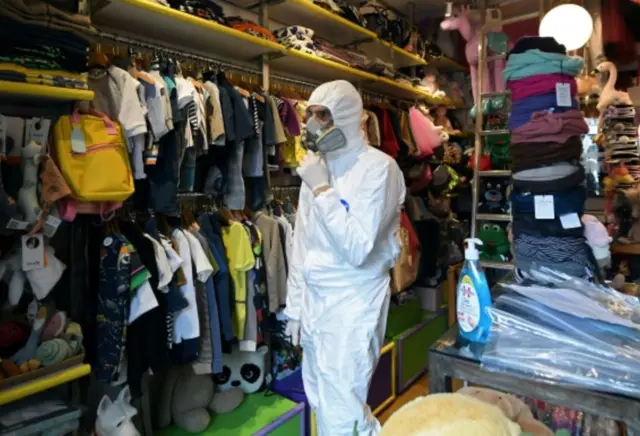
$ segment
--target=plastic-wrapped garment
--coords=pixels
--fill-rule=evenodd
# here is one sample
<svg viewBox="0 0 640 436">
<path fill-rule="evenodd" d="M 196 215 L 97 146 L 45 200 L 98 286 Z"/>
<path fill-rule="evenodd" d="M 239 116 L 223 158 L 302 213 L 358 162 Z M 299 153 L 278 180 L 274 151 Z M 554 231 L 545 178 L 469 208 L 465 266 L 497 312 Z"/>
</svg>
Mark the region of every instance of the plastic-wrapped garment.
<svg viewBox="0 0 640 436">
<path fill-rule="evenodd" d="M 355 422 L 359 436 L 377 435 L 381 427 L 366 405 L 369 383 L 377 362 L 383 338 L 390 296 L 389 271 L 401 250 L 395 233 L 399 229 L 400 210 L 406 196 L 403 176 L 394 159 L 365 144 L 360 127 L 362 101 L 356 89 L 347 81 L 335 81 L 320 86 L 310 95 L 309 104 L 329 108 L 336 127 L 342 130 L 347 140 L 346 147 L 326 153 L 324 157 L 331 176 L 331 188 L 316 197 L 305 184 L 301 188 L 294 235 L 293 250 L 289 271 L 285 314 L 291 320 L 301 322 L 301 344 L 304 351 L 302 368 L 304 385 L 309 402 L 316 412 L 319 436 L 352 435 Z"/>
<path fill-rule="evenodd" d="M 519 373 L 528 376 L 579 386 L 589 389 L 623 394 L 639 398 L 640 386 L 640 335 L 633 329 L 581 317 L 579 306 L 575 306 L 573 315 L 554 310 L 529 298 L 511 294 L 500 296 L 493 307 L 489 309 L 493 321 L 492 332 L 482 358 L 482 366 L 489 371 Z"/>
</svg>

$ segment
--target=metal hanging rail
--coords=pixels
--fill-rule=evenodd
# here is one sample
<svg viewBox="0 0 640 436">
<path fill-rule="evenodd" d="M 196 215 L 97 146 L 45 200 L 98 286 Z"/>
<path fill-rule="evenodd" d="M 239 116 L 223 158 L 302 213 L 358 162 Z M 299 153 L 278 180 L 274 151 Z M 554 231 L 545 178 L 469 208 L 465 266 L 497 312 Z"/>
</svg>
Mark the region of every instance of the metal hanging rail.
<svg viewBox="0 0 640 436">
<path fill-rule="evenodd" d="M 111 33 L 99 31 L 96 36 L 98 40 L 102 39 L 125 45 L 147 50 L 163 52 L 178 58 L 186 59 L 209 64 L 222 69 L 229 69 L 259 76 L 263 75 L 263 70 L 259 68 L 253 68 L 212 57 L 203 56 L 177 50 L 168 46 L 137 39 L 122 36 Z M 313 89 L 322 83 L 319 82 L 306 81 L 285 76 L 270 74 L 270 80 L 277 82 L 282 82 L 309 88 Z M 378 93 L 367 91 L 360 91 L 364 98 L 365 97 L 387 101 L 394 100 L 403 101 L 406 99 L 394 98 Z"/>
<path fill-rule="evenodd" d="M 176 57 L 186 59 L 212 64 L 215 66 L 222 67 L 252 74 L 261 75 L 262 73 L 260 69 L 232 63 L 227 61 L 211 57 L 207 57 L 177 50 L 166 46 L 148 42 L 138 39 L 134 39 L 100 31 L 97 34 L 97 38 L 109 40 L 118 43 L 152 51 L 158 51 L 169 54 Z"/>
</svg>

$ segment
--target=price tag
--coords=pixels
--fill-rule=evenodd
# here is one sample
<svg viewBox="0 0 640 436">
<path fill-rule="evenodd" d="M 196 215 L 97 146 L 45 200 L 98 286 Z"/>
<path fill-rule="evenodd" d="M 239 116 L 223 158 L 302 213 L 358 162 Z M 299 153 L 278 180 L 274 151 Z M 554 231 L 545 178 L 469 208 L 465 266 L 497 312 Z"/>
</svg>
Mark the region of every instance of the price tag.
<svg viewBox="0 0 640 436">
<path fill-rule="evenodd" d="M 48 140 L 50 125 L 50 120 L 43 118 L 34 118 L 26 120 L 26 144 L 33 142 L 43 147 L 47 144 Z"/>
<path fill-rule="evenodd" d="M 32 236 L 22 236 L 22 268 L 24 272 L 28 271 L 45 268 L 46 266 L 43 235 L 41 234 L 37 234 Z"/>
<path fill-rule="evenodd" d="M 554 206 L 554 197 L 551 195 L 535 195 L 534 197 L 535 219 L 555 219 Z"/>
<path fill-rule="evenodd" d="M 561 224 L 564 229 L 567 229 L 580 228 L 582 225 L 581 221 L 577 213 L 572 213 L 560 216 L 560 218 Z"/>
<path fill-rule="evenodd" d="M 572 105 L 571 89 L 569 83 L 556 83 L 556 105 L 559 107 L 571 107 Z"/>
<path fill-rule="evenodd" d="M 18 220 L 11 218 L 7 224 L 7 229 L 16 230 L 24 230 L 29 226 L 28 222 Z"/>
<path fill-rule="evenodd" d="M 62 220 L 52 215 L 48 215 L 44 223 L 43 233 L 46 237 L 50 238 L 54 236 L 58 228 L 62 222 Z"/>
</svg>

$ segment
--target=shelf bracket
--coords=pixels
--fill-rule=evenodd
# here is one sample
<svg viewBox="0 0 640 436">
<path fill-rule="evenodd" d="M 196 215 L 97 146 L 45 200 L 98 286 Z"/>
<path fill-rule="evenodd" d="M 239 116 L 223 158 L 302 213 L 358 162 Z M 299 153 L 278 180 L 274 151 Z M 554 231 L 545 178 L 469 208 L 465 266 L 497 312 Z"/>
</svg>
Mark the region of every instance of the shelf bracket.
<svg viewBox="0 0 640 436">
<path fill-rule="evenodd" d="M 287 0 L 263 0 L 261 1 L 248 6 L 246 10 L 254 10 L 263 7 L 263 6 L 268 7 L 268 6 L 280 4 L 285 2 Z M 266 29 L 269 26 L 265 26 Z"/>
</svg>

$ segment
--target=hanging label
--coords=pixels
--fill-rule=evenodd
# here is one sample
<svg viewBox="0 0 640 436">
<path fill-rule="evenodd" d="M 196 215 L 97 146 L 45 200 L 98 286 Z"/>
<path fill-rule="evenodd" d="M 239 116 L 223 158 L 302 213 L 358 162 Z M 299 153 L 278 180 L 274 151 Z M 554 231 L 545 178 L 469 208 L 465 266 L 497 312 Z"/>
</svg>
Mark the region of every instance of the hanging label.
<svg viewBox="0 0 640 436">
<path fill-rule="evenodd" d="M 87 150 L 85 142 L 84 134 L 80 128 L 74 127 L 71 133 L 71 148 L 74 153 L 85 153 Z"/>
<path fill-rule="evenodd" d="M 535 195 L 534 197 L 535 219 L 555 219 L 554 206 L 554 197 L 551 195 Z"/>
<path fill-rule="evenodd" d="M 23 271 L 27 271 L 45 268 L 46 266 L 43 235 L 41 234 L 37 234 L 32 236 L 22 236 L 22 267 Z"/>
<path fill-rule="evenodd" d="M 556 83 L 556 105 L 559 107 L 571 107 L 572 105 L 571 88 L 569 83 Z"/>
<path fill-rule="evenodd" d="M 561 224 L 564 229 L 567 229 L 580 228 L 582 225 L 581 221 L 577 213 L 572 213 L 560 216 L 560 218 Z"/>
<path fill-rule="evenodd" d="M 29 223 L 24 221 L 18 220 L 11 218 L 7 224 L 7 229 L 16 230 L 25 230 L 29 225 Z"/>
<path fill-rule="evenodd" d="M 62 222 L 62 220 L 52 215 L 48 215 L 45 220 L 44 225 L 43 232 L 44 236 L 50 238 L 54 236 L 58 228 Z"/>
<path fill-rule="evenodd" d="M 50 125 L 50 120 L 43 118 L 34 118 L 26 120 L 26 144 L 33 142 L 43 147 L 47 145 L 49 133 Z"/>
<path fill-rule="evenodd" d="M 3 156 L 5 155 L 7 150 L 6 147 L 6 140 L 7 124 L 6 119 L 1 113 L 0 115 L 0 155 Z"/>
</svg>

